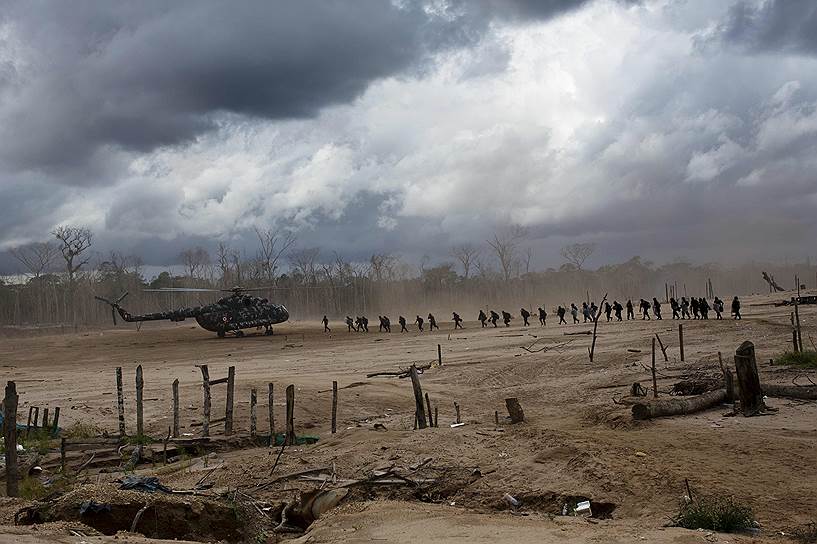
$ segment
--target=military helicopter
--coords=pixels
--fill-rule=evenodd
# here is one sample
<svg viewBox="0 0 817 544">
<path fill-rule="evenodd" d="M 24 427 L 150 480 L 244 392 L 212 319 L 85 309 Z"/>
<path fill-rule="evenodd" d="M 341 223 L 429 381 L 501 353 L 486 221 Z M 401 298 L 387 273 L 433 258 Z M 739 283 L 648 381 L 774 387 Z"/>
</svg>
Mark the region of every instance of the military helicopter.
<svg viewBox="0 0 817 544">
<path fill-rule="evenodd" d="M 287 321 L 290 313 L 283 305 L 273 304 L 266 299 L 253 296 L 245 293 L 252 291 L 267 290 L 271 288 L 261 288 L 249 289 L 237 286 L 230 289 L 178 288 L 144 289 L 145 292 L 175 293 L 186 292 L 230 292 L 229 296 L 222 297 L 215 303 L 196 307 L 182 308 L 176 310 L 138 315 L 134 315 L 121 308 L 120 303 L 128 296 L 127 292 L 112 301 L 96 295 L 96 299 L 111 306 L 111 313 L 114 325 L 116 325 L 116 313 L 125 321 L 140 323 L 145 321 L 166 320 L 178 322 L 193 317 L 199 325 L 206 330 L 217 333 L 222 338 L 229 334 L 239 337 L 245 336 L 243 329 L 264 327 L 264 335 L 273 335 L 272 325 Z"/>
</svg>

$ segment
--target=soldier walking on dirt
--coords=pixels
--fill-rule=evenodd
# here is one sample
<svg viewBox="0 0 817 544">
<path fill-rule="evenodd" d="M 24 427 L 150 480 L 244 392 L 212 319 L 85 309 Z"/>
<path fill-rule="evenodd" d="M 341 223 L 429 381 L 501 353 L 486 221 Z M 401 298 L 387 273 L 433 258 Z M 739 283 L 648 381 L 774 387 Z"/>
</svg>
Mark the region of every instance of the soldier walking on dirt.
<svg viewBox="0 0 817 544">
<path fill-rule="evenodd" d="M 560 305 L 557 308 L 557 315 L 559 318 L 559 320 L 558 324 L 567 324 L 566 320 L 565 319 L 566 309 Z"/>
<path fill-rule="evenodd" d="M 690 304 L 686 297 L 682 297 L 680 304 L 681 310 L 681 319 L 689 319 L 691 318 L 690 314 L 689 309 Z"/>
<path fill-rule="evenodd" d="M 401 327 L 401 333 L 405 332 L 409 332 L 406 326 L 406 320 L 401 314 L 398 319 L 398 321 Z"/>
<path fill-rule="evenodd" d="M 661 311 L 661 307 L 660 303 L 655 296 L 654 298 L 653 296 L 653 311 L 655 316 L 657 320 L 662 320 Z"/>
<path fill-rule="evenodd" d="M 696 297 L 691 297 L 691 306 L 693 317 L 693 319 L 699 319 L 699 303 Z"/>
<path fill-rule="evenodd" d="M 584 323 L 586 323 L 593 320 L 590 317 L 590 311 L 589 307 L 586 302 L 582 302 L 582 314 L 584 319 Z"/>
<path fill-rule="evenodd" d="M 538 307 L 539 321 L 541 325 L 542 326 L 546 326 L 546 320 L 547 314 L 546 310 L 542 307 Z"/>
<path fill-rule="evenodd" d="M 523 319 L 523 326 L 529 326 L 529 322 L 530 312 L 525 309 L 526 308 L 521 308 L 520 314 Z"/>
<path fill-rule="evenodd" d="M 626 304 L 626 316 L 627 320 L 631 320 L 632 318 L 634 321 L 634 308 L 631 299 L 628 299 L 627 303 Z"/>
<path fill-rule="evenodd" d="M 429 329 L 432 333 L 435 328 L 439 330 L 439 326 L 437 324 L 435 317 L 430 313 L 429 312 L 428 317 Z"/>
<path fill-rule="evenodd" d="M 463 326 L 461 325 L 462 321 L 462 318 L 455 312 L 452 313 L 454 324 L 455 322 L 455 330 L 459 328 L 459 329 L 463 329 Z"/>
<path fill-rule="evenodd" d="M 733 300 L 731 304 L 731 309 L 734 320 L 738 320 L 742 319 L 740 312 L 741 304 L 737 296 L 734 296 Z"/>
<path fill-rule="evenodd" d="M 709 302 L 704 298 L 699 299 L 699 310 L 703 319 L 708 321 L 708 313 L 710 309 Z"/>
<path fill-rule="evenodd" d="M 365 316 L 361 316 L 360 319 L 360 323 L 359 328 L 363 327 L 362 328 L 362 332 L 369 332 L 368 325 L 368 320 Z"/>
<path fill-rule="evenodd" d="M 424 331 L 423 326 L 424 322 L 423 318 L 418 315 L 417 314 L 415 322 L 418 326 L 419 331 L 422 332 Z"/>
<path fill-rule="evenodd" d="M 480 309 L 478 320 L 481 324 L 482 328 L 484 328 L 488 325 L 486 325 L 486 320 L 487 322 L 488 318 L 484 311 Z"/>
<path fill-rule="evenodd" d="M 509 324 L 512 319 L 512 318 L 511 314 L 503 310 L 502 313 L 502 318 L 504 323 L 506 327 L 509 327 Z"/>
<path fill-rule="evenodd" d="M 353 328 L 356 333 L 358 329 L 356 325 L 352 318 L 350 316 L 346 316 L 346 323 L 348 328 L 348 332 L 352 332 Z"/>
<path fill-rule="evenodd" d="M 384 320 L 383 316 L 378 316 L 379 320 L 379 332 L 383 332 L 384 328 Z"/>
<path fill-rule="evenodd" d="M 609 302 L 605 302 L 604 311 L 606 315 L 606 319 L 609 323 L 612 319 L 611 312 L 612 314 L 612 307 L 610 303 Z"/>
<path fill-rule="evenodd" d="M 324 326 L 324 332 L 331 332 L 331 330 L 328 325 L 329 323 L 329 321 L 326 315 L 324 315 L 322 321 L 322 322 Z"/>
<path fill-rule="evenodd" d="M 642 314 L 642 320 L 652 320 L 649 314 L 650 304 L 649 302 L 643 299 L 640 299 L 640 310 Z"/>
<path fill-rule="evenodd" d="M 716 314 L 716 320 L 722 320 L 722 313 L 724 309 L 724 305 L 723 301 L 716 296 L 713 301 L 713 309 Z"/>
<path fill-rule="evenodd" d="M 622 314 L 623 306 L 615 300 L 613 304 L 613 307 L 617 321 L 620 322 L 622 321 Z"/>
<path fill-rule="evenodd" d="M 382 322 L 383 328 L 385 332 L 390 333 L 391 332 L 390 325 L 390 320 L 388 316 L 383 316 L 382 318 Z"/>
<path fill-rule="evenodd" d="M 578 309 L 575 303 L 571 303 L 571 313 L 573 321 L 573 324 L 577 324 L 579 323 L 578 314 Z"/>
<path fill-rule="evenodd" d="M 680 315 L 679 310 L 680 310 L 680 306 L 677 301 L 674 297 L 670 297 L 670 306 L 672 310 L 672 318 L 673 320 L 680 319 Z"/>
<path fill-rule="evenodd" d="M 490 321 L 493 325 L 495 329 L 497 326 L 497 321 L 498 321 L 500 317 L 494 310 L 490 310 Z"/>
</svg>

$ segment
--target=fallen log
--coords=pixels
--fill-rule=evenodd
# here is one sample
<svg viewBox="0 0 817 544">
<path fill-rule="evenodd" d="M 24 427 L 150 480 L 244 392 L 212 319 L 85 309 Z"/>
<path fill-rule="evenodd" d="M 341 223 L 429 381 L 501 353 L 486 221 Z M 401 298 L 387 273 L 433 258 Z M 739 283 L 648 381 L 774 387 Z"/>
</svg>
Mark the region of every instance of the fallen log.
<svg viewBox="0 0 817 544">
<path fill-rule="evenodd" d="M 817 386 L 803 386 L 789 385 L 767 384 L 762 384 L 762 393 L 770 397 L 779 397 L 799 399 L 810 400 L 817 400 Z"/>
<path fill-rule="evenodd" d="M 682 415 L 698 412 L 723 403 L 726 399 L 727 394 L 725 389 L 721 389 L 708 392 L 701 395 L 682 398 L 665 398 L 648 402 L 640 402 L 633 405 L 632 410 L 633 419 L 641 420 L 667 416 Z"/>
<path fill-rule="evenodd" d="M 396 376 L 402 378 L 409 377 L 411 368 L 406 369 L 402 369 L 397 371 L 385 371 L 370 373 L 365 376 L 368 378 L 380 376 Z M 429 363 L 425 365 L 416 366 L 416 369 L 421 373 L 425 370 L 431 369 L 433 363 Z"/>
<path fill-rule="evenodd" d="M 562 334 L 567 335 L 569 336 L 572 335 L 592 335 L 592 331 L 587 330 L 589 331 L 573 332 L 566 332 Z"/>
</svg>

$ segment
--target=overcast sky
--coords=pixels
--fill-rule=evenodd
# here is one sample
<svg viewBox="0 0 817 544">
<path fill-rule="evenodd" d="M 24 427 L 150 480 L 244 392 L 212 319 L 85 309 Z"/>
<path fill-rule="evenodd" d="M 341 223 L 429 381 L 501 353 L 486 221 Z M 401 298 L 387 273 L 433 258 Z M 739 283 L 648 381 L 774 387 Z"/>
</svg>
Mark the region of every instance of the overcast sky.
<svg viewBox="0 0 817 544">
<path fill-rule="evenodd" d="M 559 266 L 558 247 L 572 241 L 595 241 L 600 247 L 590 266 L 637 255 L 661 262 L 682 256 L 697 261 L 791 258 L 817 253 L 817 3 L 812 0 L 424 0 L 380 0 L 60 2 L 0 0 L 0 250 L 45 238 L 57 224 L 85 225 L 96 233 L 95 249 L 139 253 L 148 264 L 172 264 L 183 247 L 223 241 L 252 250 L 252 227 L 296 229 L 301 244 L 358 257 L 385 250 L 414 260 L 425 254 L 442 261 L 453 244 L 484 241 L 494 230 L 513 224 L 527 226 L 537 265 Z"/>
</svg>

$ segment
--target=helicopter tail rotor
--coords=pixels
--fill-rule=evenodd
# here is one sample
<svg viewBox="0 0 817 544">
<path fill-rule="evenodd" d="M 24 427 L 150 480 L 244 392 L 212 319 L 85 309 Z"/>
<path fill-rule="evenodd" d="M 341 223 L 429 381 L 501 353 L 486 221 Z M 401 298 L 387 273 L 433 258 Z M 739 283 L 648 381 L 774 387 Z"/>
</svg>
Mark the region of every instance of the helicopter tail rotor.
<svg viewBox="0 0 817 544">
<path fill-rule="evenodd" d="M 111 312 L 112 320 L 115 327 L 117 324 L 116 314 L 118 309 L 120 308 L 119 304 L 130 294 L 126 292 L 123 294 L 114 301 L 109 300 L 103 297 L 95 296 L 94 298 L 111 306 Z"/>
</svg>

